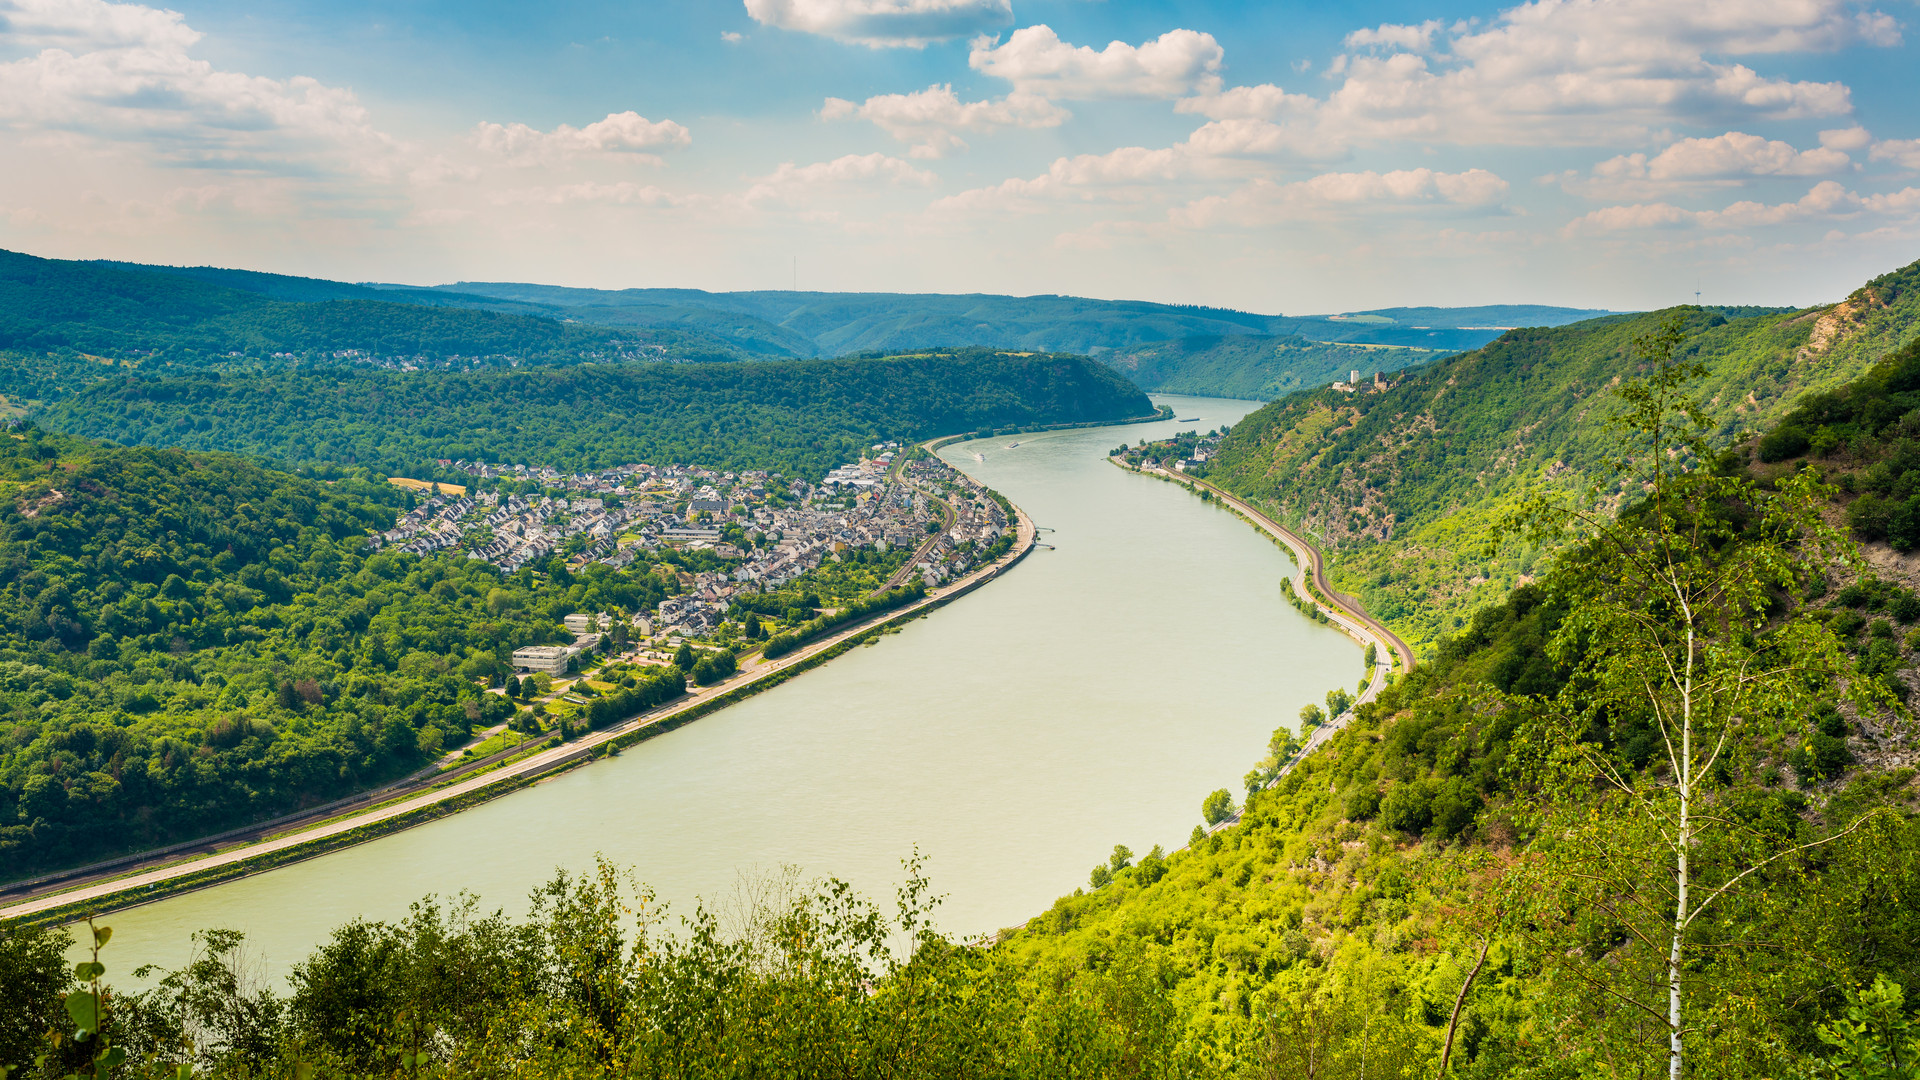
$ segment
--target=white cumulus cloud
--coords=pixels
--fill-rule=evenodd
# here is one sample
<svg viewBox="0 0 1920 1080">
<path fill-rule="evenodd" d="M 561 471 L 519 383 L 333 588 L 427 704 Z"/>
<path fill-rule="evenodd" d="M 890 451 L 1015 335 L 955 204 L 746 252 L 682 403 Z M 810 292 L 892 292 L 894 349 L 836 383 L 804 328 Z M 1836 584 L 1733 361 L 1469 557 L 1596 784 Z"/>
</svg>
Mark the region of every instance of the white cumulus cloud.
<svg viewBox="0 0 1920 1080">
<path fill-rule="evenodd" d="M 1282 183 L 1263 178 L 1253 180 L 1231 194 L 1202 198 L 1172 213 L 1174 223 L 1200 229 L 1246 227 L 1341 214 L 1399 212 L 1423 208 L 1484 213 L 1501 211 L 1511 186 L 1504 179 L 1485 169 L 1471 169 L 1455 174 L 1422 168 L 1407 170 L 1327 173 L 1298 182 Z"/>
<path fill-rule="evenodd" d="M 1327 72 L 1337 85 L 1322 98 L 1286 93 L 1270 85 L 1200 93 L 1178 107 L 1218 119 L 1250 118 L 1274 121 L 1292 130 L 1294 144 L 1321 147 L 1415 141 L 1467 144 L 1586 145 L 1643 141 L 1654 131 L 1743 120 L 1843 117 L 1852 110 L 1851 91 L 1841 82 L 1797 81 L 1764 74 L 1739 61 L 1742 57 L 1899 44 L 1899 29 L 1890 16 L 1840 0 L 1705 0 L 1681 5 L 1665 0 L 1532 0 L 1502 12 L 1491 24 L 1388 25 L 1354 32 L 1346 40 L 1355 52 L 1336 57 Z M 1804 175 L 1835 165 L 1831 155 L 1859 147 L 1828 142 L 1782 168 Z"/>
<path fill-rule="evenodd" d="M 1595 175 L 1658 180 L 1720 179 L 1753 176 L 1813 176 L 1846 169 L 1852 161 L 1845 152 L 1824 146 L 1802 151 L 1785 142 L 1739 132 L 1730 132 L 1711 138 L 1690 138 L 1675 142 L 1650 160 L 1644 153 L 1616 157 L 1596 167 Z"/>
<path fill-rule="evenodd" d="M 396 144 L 376 129 L 353 93 L 303 76 L 279 80 L 220 69 L 189 54 L 201 37 L 178 12 L 103 0 L 13 0 L 0 9 L 0 53 L 27 53 L 0 66 L 0 127 L 23 131 L 65 131 L 111 143 L 143 145 L 169 163 L 270 174 L 306 174 L 347 171 L 382 173 L 392 170 Z"/>
<path fill-rule="evenodd" d="M 1200 114 L 1216 120 L 1262 119 L 1267 121 L 1289 113 L 1309 114 L 1319 106 L 1319 101 L 1309 95 L 1292 94 L 1273 84 L 1234 87 L 1212 93 L 1182 99 L 1175 104 L 1175 112 Z"/>
<path fill-rule="evenodd" d="M 921 48 L 936 41 L 968 36 L 1006 26 L 1013 20 L 1010 0 L 744 0 L 748 15 L 763 25 L 812 34 L 876 48 L 893 47 Z"/>
<path fill-rule="evenodd" d="M 1429 20 L 1417 25 L 1384 24 L 1374 28 L 1357 30 L 1346 36 L 1345 43 L 1348 48 L 1388 48 L 1417 53 L 1431 50 L 1435 36 L 1445 25 L 1439 20 Z"/>
<path fill-rule="evenodd" d="M 904 160 L 876 152 L 863 155 L 846 155 L 830 161 L 801 165 L 783 163 L 772 173 L 756 181 L 741 199 L 747 206 L 758 206 L 769 202 L 798 203 L 810 192 L 859 185 L 864 186 L 881 185 L 929 187 L 937 182 L 936 176 Z"/>
<path fill-rule="evenodd" d="M 1911 187 L 1892 193 L 1862 195 L 1831 179 L 1817 184 L 1803 197 L 1791 202 L 1771 204 L 1742 200 L 1719 210 L 1688 210 L 1665 202 L 1608 207 L 1595 210 L 1567 224 L 1564 235 L 1576 236 L 1658 229 L 1739 229 L 1842 220 L 1868 215 L 1909 216 L 1920 212 L 1920 188 Z"/>
<path fill-rule="evenodd" d="M 857 104 L 846 99 L 828 98 L 819 113 L 825 119 L 856 118 L 869 121 L 897 140 L 915 143 L 910 156 L 925 158 L 938 157 L 967 145 L 954 133 L 960 131 L 987 133 L 1004 128 L 1046 128 L 1058 126 L 1072 116 L 1068 111 L 1036 95 L 1016 91 L 998 100 L 963 102 L 948 83 L 909 93 L 878 95 Z"/>
<path fill-rule="evenodd" d="M 1115 40 L 1101 50 L 1065 43 L 1049 26 L 1037 25 L 1016 30 L 1003 44 L 994 39 L 975 40 L 968 60 L 973 69 L 1011 82 L 1016 89 L 1053 99 L 1152 98 L 1168 99 L 1215 92 L 1219 89 L 1224 50 L 1210 34 L 1184 29 L 1174 29 L 1138 46 Z"/>
<path fill-rule="evenodd" d="M 1906 140 L 1887 140 L 1874 143 L 1869 153 L 1871 160 L 1891 162 L 1903 169 L 1920 170 L 1920 138 Z"/>
<path fill-rule="evenodd" d="M 683 148 L 692 142 L 688 129 L 672 120 L 651 121 L 630 110 L 613 114 L 579 129 L 565 123 L 546 133 L 521 123 L 504 124 L 481 122 L 473 131 L 473 141 L 481 150 L 502 156 L 516 164 L 534 164 L 559 158 L 590 154 L 639 154 L 657 161 L 649 152 L 654 150 Z"/>
<path fill-rule="evenodd" d="M 1817 134 L 1822 147 L 1845 152 L 1851 152 L 1868 148 L 1873 141 L 1871 134 L 1864 128 L 1857 125 L 1848 128 L 1823 130 Z"/>
</svg>

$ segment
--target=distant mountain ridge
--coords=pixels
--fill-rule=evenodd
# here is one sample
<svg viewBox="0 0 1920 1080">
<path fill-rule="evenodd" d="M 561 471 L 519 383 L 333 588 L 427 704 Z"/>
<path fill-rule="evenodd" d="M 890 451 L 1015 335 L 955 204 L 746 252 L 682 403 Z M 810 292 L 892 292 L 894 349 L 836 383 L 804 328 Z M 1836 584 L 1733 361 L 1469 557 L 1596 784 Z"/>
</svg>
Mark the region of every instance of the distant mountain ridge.
<svg viewBox="0 0 1920 1080">
<path fill-rule="evenodd" d="M 774 291 L 712 292 L 681 288 L 589 289 L 524 283 L 470 282 L 424 287 L 383 283 L 352 283 L 221 267 L 53 260 L 0 250 L 0 375 L 7 384 L 0 411 L 57 399 L 99 379 L 98 363 L 115 363 L 144 375 L 179 373 L 180 369 L 245 370 L 294 366 L 506 366 L 586 362 L 778 360 L 842 356 L 873 357 L 929 348 L 984 348 L 1094 356 L 1149 390 L 1268 399 L 1360 372 L 1391 371 L 1485 344 L 1509 326 L 1551 326 L 1606 315 L 1594 310 L 1534 305 L 1489 305 L 1459 308 L 1403 307 L 1312 316 L 1270 315 L 1217 307 L 1075 297 Z"/>
<path fill-rule="evenodd" d="M 510 282 L 461 282 L 431 286 L 384 283 L 348 283 L 235 269 L 101 262 L 94 265 L 129 271 L 182 276 L 287 301 L 382 299 L 421 305 L 472 307 L 600 325 L 669 328 L 706 334 L 748 354 L 786 358 L 841 355 L 932 346 L 1015 348 L 1096 355 L 1149 343 L 1212 336 L 1297 336 L 1311 341 L 1398 346 L 1451 352 L 1480 346 L 1512 326 L 1556 326 L 1612 313 L 1598 309 L 1506 304 L 1452 308 L 1404 307 L 1308 316 L 1270 315 L 1217 307 L 1054 295 L 871 293 L 770 290 L 719 292 L 682 288 L 597 289 Z"/>
<path fill-rule="evenodd" d="M 1512 326 L 1560 325 L 1611 313 L 1606 311 L 1535 305 L 1494 305 L 1459 308 L 1403 308 L 1313 316 L 1268 315 L 1223 308 L 1049 295 L 843 293 L 776 291 L 714 293 L 685 289 L 596 290 L 509 283 L 461 282 L 428 290 L 547 305 L 582 321 L 617 325 L 698 326 L 744 348 L 754 341 L 797 350 L 809 344 L 820 355 L 896 350 L 928 345 L 1021 348 L 1102 355 L 1107 350 L 1189 338 L 1217 336 L 1298 336 L 1312 341 L 1406 346 L 1445 351 L 1478 347 Z M 739 326 L 727 329 L 725 315 L 734 316 Z"/>
</svg>

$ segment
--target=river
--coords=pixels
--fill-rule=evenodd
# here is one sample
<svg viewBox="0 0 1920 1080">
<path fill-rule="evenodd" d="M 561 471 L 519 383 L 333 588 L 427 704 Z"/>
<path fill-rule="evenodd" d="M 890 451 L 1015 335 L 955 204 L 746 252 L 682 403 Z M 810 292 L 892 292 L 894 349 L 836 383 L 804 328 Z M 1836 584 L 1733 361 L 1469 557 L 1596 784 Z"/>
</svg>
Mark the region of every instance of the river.
<svg viewBox="0 0 1920 1080">
<path fill-rule="evenodd" d="M 526 893 L 560 867 L 590 870 L 597 852 L 634 872 L 677 912 L 731 894 L 742 877 L 786 867 L 845 880 L 890 908 L 901 860 L 918 847 L 943 903 L 940 928 L 966 937 L 1021 922 L 1080 885 L 1118 842 L 1138 852 L 1184 844 L 1207 792 L 1225 786 L 1242 796 L 1241 776 L 1262 756 L 1270 732 L 1337 685 L 1352 689 L 1363 667 L 1351 640 L 1294 612 L 1278 589 L 1290 557 L 1239 519 L 1173 485 L 1125 473 L 1103 460 L 1113 445 L 1235 422 L 1258 403 L 1165 395 L 1178 421 L 981 440 L 947 447 L 942 456 L 1027 509 L 1050 545 L 979 591 L 771 691 L 606 760 L 450 817 L 340 852 L 113 915 L 109 970 L 120 976 L 144 962 L 176 967 L 189 956 L 191 930 L 222 925 L 243 931 L 258 969 L 277 978 L 349 918 L 395 919 L 424 894 L 477 893 L 486 909 L 524 910 Z"/>
</svg>

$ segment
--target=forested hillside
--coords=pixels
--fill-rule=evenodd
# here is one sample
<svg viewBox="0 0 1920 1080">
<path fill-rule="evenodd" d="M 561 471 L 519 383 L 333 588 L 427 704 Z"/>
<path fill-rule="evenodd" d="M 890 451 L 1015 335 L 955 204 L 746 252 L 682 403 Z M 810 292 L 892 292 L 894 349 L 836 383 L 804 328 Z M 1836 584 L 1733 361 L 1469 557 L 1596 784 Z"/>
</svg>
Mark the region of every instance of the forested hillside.
<svg viewBox="0 0 1920 1080">
<path fill-rule="evenodd" d="M 1522 493 L 1541 487 L 1575 488 L 1594 476 L 1605 460 L 1603 427 L 1615 408 L 1605 391 L 1636 372 L 1632 344 L 1677 313 L 1689 332 L 1687 348 L 1708 366 L 1703 398 L 1720 446 L 1781 416 L 1806 394 L 1839 387 L 1920 332 L 1920 263 L 1875 279 L 1841 304 L 1789 313 L 1692 309 L 1599 319 L 1556 328 L 1513 331 L 1482 349 L 1407 371 L 1386 392 L 1296 394 L 1250 415 L 1237 425 L 1205 472 L 1209 479 L 1253 500 L 1322 541 L 1333 581 L 1425 652 L 1473 612 L 1537 570 L 1538 553 L 1519 549 L 1489 560 L 1481 549 L 1485 531 Z"/>
<path fill-rule="evenodd" d="M 214 271 L 203 275 L 159 273 L 104 264 L 51 260 L 0 250 L 0 353 L 10 368 L 56 386 L 115 362 L 159 375 L 173 369 L 365 365 L 371 363 L 437 365 L 572 363 L 589 360 L 738 357 L 728 346 L 666 330 L 610 330 L 541 317 L 449 305 L 450 296 L 435 296 L 431 304 L 391 302 L 407 297 L 356 287 L 292 279 Z M 497 301 L 467 298 L 471 303 L 502 307 Z"/>
<path fill-rule="evenodd" d="M 441 746 L 463 742 L 471 725 L 496 723 L 512 708 L 474 682 L 503 674 L 513 647 L 572 639 L 557 622 L 573 610 L 633 608 L 664 595 L 643 564 L 628 575 L 593 566 L 577 582 L 562 572 L 505 576 L 484 562 L 371 553 L 365 530 L 388 527 L 408 496 L 395 487 L 346 479 L 330 484 L 269 471 L 229 455 L 100 446 L 29 430 L 0 436 L 0 865 L 11 878 L 45 865 L 196 836 L 332 798 L 421 766 Z"/>
<path fill-rule="evenodd" d="M 334 372 L 115 379 L 54 405 L 38 417 L 51 429 L 129 443 L 236 451 L 286 462 L 357 464 L 400 476 L 440 458 L 595 468 L 636 461 L 697 463 L 716 469 L 767 468 L 815 478 L 881 439 L 915 439 L 982 428 L 1111 421 L 1153 413 L 1147 398 L 1112 370 L 1082 357 L 1009 354 L 979 350 L 875 359 L 774 362 L 731 365 L 590 365 L 484 372 Z"/>
<path fill-rule="evenodd" d="M 1316 388 L 1347 379 L 1358 369 L 1364 378 L 1428 362 L 1444 354 L 1433 348 L 1351 345 L 1313 341 L 1299 336 L 1265 337 L 1238 335 L 1223 337 L 1197 337 L 1109 351 L 1099 358 L 1149 391 L 1271 401 L 1303 388 Z"/>
<path fill-rule="evenodd" d="M 1920 1028 L 1920 793 L 1914 720 L 1900 700 L 1920 688 L 1920 597 L 1908 582 L 1873 576 L 1822 523 L 1836 512 L 1818 462 L 1750 462 L 1744 453 L 1702 454 L 1674 387 L 1689 378 L 1686 356 L 1658 357 L 1635 429 L 1610 446 L 1658 483 L 1468 624 L 1315 753 L 1281 772 L 1298 739 L 1283 727 L 1251 774 L 1237 817 L 1178 852 L 1113 850 L 1089 884 L 983 948 L 941 937 L 932 885 L 912 862 L 894 915 L 830 883 L 765 882 L 744 905 L 663 926 L 614 869 L 553 879 L 518 921 L 442 900 L 418 905 L 404 921 L 348 923 L 299 966 L 284 993 L 236 980 L 240 937 L 211 931 L 201 960 L 142 992 L 114 995 L 108 1033 L 140 1075 L 263 1075 L 317 1065 L 316 1076 L 377 1071 L 402 1053 L 417 1076 L 794 1076 L 1231 1078 L 1332 1077 L 1575 1080 L 1667 1074 L 1669 985 L 1678 986 L 1684 1077 L 1898 1078 Z M 15 928 L 0 943 L 1 970 L 29 1018 L 0 1056 L 24 1061 L 46 1027 L 72 1030 L 59 997 L 69 979 L 56 935 Z M 1918 348 L 1834 400 L 1866 404 L 1905 392 Z M 1899 451 L 1856 443 L 1845 470 Z M 1684 839 L 1672 830 L 1683 786 L 1694 823 Z M 1691 895 L 1674 896 L 1674 857 L 1684 850 Z M 1661 673 L 1701 641 L 1689 679 Z M 85 1063 L 93 1048 L 65 1042 L 61 1067 Z M 1675 587 L 1698 607 L 1653 603 Z M 1685 904 L 1679 943 L 1673 945 L 1674 903 Z"/>
</svg>

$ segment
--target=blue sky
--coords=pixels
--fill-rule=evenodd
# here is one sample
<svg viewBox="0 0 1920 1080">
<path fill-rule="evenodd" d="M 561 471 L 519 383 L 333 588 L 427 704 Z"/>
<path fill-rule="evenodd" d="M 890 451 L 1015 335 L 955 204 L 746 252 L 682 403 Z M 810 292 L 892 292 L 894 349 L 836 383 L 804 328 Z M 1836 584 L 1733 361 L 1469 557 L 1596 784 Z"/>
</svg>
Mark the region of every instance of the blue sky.
<svg viewBox="0 0 1920 1080">
<path fill-rule="evenodd" d="M 1305 313 L 1396 305 L 1537 302 L 1627 309 L 1691 300 L 1799 304 L 1839 298 L 1868 277 L 1920 257 L 1920 121 L 1910 0 L 1539 0 L 1519 5 L 1121 3 L 1114 0 L 735 0 L 563 4 L 214 0 L 163 8 L 104 0 L 0 0 L 0 246 L 45 255 L 233 265 L 362 281 L 527 280 L 606 287 L 786 288 L 822 289 L 1071 293 Z"/>
</svg>

